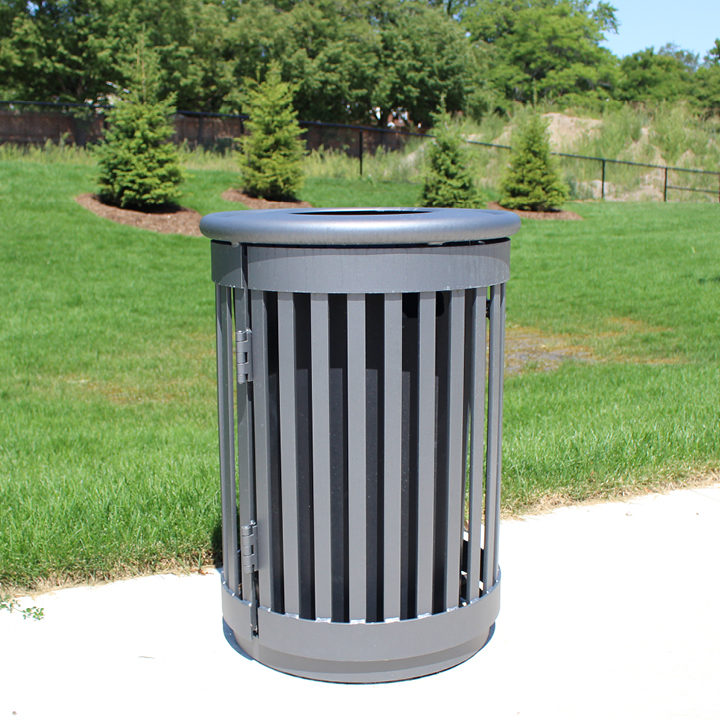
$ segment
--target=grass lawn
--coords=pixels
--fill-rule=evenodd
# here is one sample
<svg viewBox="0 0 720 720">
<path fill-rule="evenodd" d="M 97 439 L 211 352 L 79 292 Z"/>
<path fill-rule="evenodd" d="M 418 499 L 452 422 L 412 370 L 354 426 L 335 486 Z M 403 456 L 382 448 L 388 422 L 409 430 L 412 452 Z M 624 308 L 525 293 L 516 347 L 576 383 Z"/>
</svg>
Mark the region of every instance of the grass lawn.
<svg viewBox="0 0 720 720">
<path fill-rule="evenodd" d="M 0 162 L 0 408 L 0 582 L 4 589 L 33 588 L 46 581 L 112 577 L 132 572 L 205 564 L 218 546 L 220 511 L 216 430 L 213 291 L 209 268 L 209 243 L 204 239 L 154 234 L 99 219 L 72 201 L 75 195 L 95 189 L 90 165 L 4 160 Z M 717 205 L 651 204 L 576 204 L 585 222 L 526 222 L 513 240 L 511 281 L 508 287 L 509 345 L 514 331 L 529 328 L 585 349 L 584 358 L 570 359 L 552 372 L 527 371 L 506 380 L 503 464 L 505 509 L 518 511 L 560 498 L 582 499 L 610 495 L 720 467 L 720 253 Z M 414 205 L 420 189 L 414 184 L 312 179 L 302 195 L 314 205 Z M 220 193 L 237 182 L 234 174 L 220 170 L 190 170 L 183 203 L 204 213 L 237 207 L 220 199 Z"/>
</svg>

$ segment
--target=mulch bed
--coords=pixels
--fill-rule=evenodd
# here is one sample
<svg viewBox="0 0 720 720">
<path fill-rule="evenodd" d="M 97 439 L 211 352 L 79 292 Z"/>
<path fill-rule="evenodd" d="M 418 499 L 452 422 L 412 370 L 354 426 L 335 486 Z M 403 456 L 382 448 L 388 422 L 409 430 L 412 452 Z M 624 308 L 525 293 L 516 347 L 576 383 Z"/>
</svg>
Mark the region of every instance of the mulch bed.
<svg viewBox="0 0 720 720">
<path fill-rule="evenodd" d="M 487 204 L 489 209 L 500 210 L 506 210 L 514 213 L 521 217 L 542 220 L 584 220 L 581 216 L 571 211 L 553 211 L 547 212 L 520 210 L 506 208 L 495 202 L 492 202 Z"/>
<path fill-rule="evenodd" d="M 304 201 L 271 201 L 260 198 L 252 197 L 236 189 L 229 189 L 220 195 L 224 200 L 232 202 L 238 202 L 243 204 L 250 209 L 273 209 L 296 208 L 312 208 L 311 204 Z"/>
<path fill-rule="evenodd" d="M 165 234 L 178 234 L 201 237 L 202 235 L 199 229 L 200 213 L 190 209 L 180 207 L 175 210 L 162 212 L 143 212 L 111 206 L 101 202 L 95 194 L 88 193 L 76 197 L 75 201 L 98 216 L 120 223 Z"/>
<path fill-rule="evenodd" d="M 95 194 L 87 193 L 75 197 L 76 202 L 97 215 L 115 222 L 166 234 L 180 234 L 189 236 L 200 237 L 199 223 L 202 216 L 196 211 L 181 207 L 172 210 L 144 212 L 122 208 L 105 204 Z M 254 198 L 234 189 L 230 189 L 222 194 L 223 199 L 233 202 L 239 202 L 252 209 L 312 208 L 308 202 L 294 202 L 268 201 L 261 198 Z"/>
<path fill-rule="evenodd" d="M 181 207 L 171 211 L 142 212 L 108 205 L 100 201 L 96 194 L 87 193 L 75 197 L 77 203 L 99 216 L 119 223 L 166 234 L 177 234 L 200 237 L 199 223 L 202 216 L 196 211 Z M 229 189 L 221 195 L 227 201 L 241 203 L 251 209 L 311 208 L 311 204 L 304 201 L 289 202 L 285 201 L 270 201 L 260 198 L 255 198 L 235 189 Z M 522 217 L 544 220 L 583 220 L 581 216 L 571 211 L 539 212 L 511 210 Z M 489 203 L 488 208 L 493 209 L 507 210 L 497 203 Z"/>
</svg>

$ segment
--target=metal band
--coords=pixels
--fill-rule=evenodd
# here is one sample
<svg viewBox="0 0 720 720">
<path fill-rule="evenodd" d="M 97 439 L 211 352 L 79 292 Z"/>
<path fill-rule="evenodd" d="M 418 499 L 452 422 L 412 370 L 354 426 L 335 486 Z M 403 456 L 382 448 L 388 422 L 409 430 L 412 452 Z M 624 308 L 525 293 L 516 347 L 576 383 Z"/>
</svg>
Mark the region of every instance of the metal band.
<svg viewBox="0 0 720 720">
<path fill-rule="evenodd" d="M 291 247 L 247 246 L 248 263 L 247 280 L 250 289 L 283 292 L 334 293 L 399 293 L 465 289 L 504 283 L 509 279 L 510 240 L 504 239 L 496 242 L 428 247 L 385 248 Z M 212 278 L 217 284 L 238 287 L 242 280 L 242 247 L 212 242 Z"/>
<path fill-rule="evenodd" d="M 241 648 L 262 663 L 288 673 L 304 677 L 342 682 L 368 682 L 407 679 L 446 669 L 463 661 L 479 650 L 489 639 L 499 609 L 500 585 L 499 580 L 489 593 L 465 606 L 445 612 L 414 619 L 377 623 L 342 623 L 319 620 L 312 621 L 273 612 L 266 608 L 259 608 L 259 636 L 253 637 L 249 630 L 249 604 L 229 592 L 227 586 L 223 585 L 223 615 Z"/>
</svg>

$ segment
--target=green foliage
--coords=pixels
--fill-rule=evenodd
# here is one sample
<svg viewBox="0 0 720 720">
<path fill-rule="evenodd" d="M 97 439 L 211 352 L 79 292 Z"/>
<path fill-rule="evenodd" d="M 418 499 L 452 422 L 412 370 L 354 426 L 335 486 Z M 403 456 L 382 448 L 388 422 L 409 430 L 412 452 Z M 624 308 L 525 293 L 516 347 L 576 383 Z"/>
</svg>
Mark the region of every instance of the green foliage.
<svg viewBox="0 0 720 720">
<path fill-rule="evenodd" d="M 440 10 L 428 7 L 426 3 L 407 1 L 393 4 L 393 10 L 380 30 L 382 49 L 379 64 L 380 71 L 374 81 L 373 105 L 381 107 L 383 120 L 390 109 L 401 107 L 407 109 L 412 121 L 423 126 L 431 124 L 433 115 L 443 103 L 449 113 L 469 109 L 471 95 L 477 104 L 477 96 L 484 88 L 485 55 L 473 48 L 458 23 Z"/>
<path fill-rule="evenodd" d="M 614 31 L 616 24 L 613 8 L 606 3 L 600 3 L 594 12 L 590 10 L 589 3 L 582 0 L 479 0 L 464 14 L 464 24 L 475 41 L 490 48 L 491 58 L 488 74 L 490 84 L 509 101 L 536 102 L 543 99 L 554 100 L 565 98 L 571 103 L 580 95 L 590 95 L 598 98 L 607 97 L 614 83 L 616 61 L 608 50 L 599 46 L 606 31 Z"/>
<path fill-rule="evenodd" d="M 0 98 L 44 101 L 63 100 L 95 105 L 111 101 L 132 79 L 127 70 L 139 35 L 144 35 L 158 57 L 157 77 L 159 97 L 175 96 L 177 106 L 187 110 L 243 112 L 244 77 L 263 78 L 271 61 L 280 63 L 282 77 L 296 88 L 293 103 L 300 119 L 383 124 L 391 109 L 404 108 L 414 123 L 426 126 L 444 94 L 448 112 L 461 111 L 478 119 L 489 113 L 511 114 L 513 103 L 551 102 L 560 107 L 583 107 L 597 111 L 611 100 L 652 103 L 683 98 L 707 112 L 720 111 L 720 41 L 710 48 L 699 68 L 697 56 L 673 45 L 643 51 L 621 61 L 600 45 L 606 33 L 617 32 L 616 12 L 609 2 L 586 0 L 282 0 L 46 0 L 39 2 L 0 1 Z"/>
<path fill-rule="evenodd" d="M 180 566 L 189 570 L 213 559 L 213 537 L 221 518 L 217 453 L 213 292 L 207 277 L 207 242 L 200 238 L 160 235 L 99 219 L 71 200 L 92 182 L 92 168 L 51 160 L 44 164 L 19 159 L 0 161 L 1 266 L 5 269 L 0 298 L 0 582 L 5 593 L 16 587 L 35 588 L 45 579 L 101 579 Z M 573 208 L 585 217 L 582 223 L 546 223 L 528 220 L 513 238 L 513 277 L 508 304 L 508 330 L 530 327 L 590 350 L 601 362 L 567 360 L 559 369 L 506 377 L 503 509 L 527 507 L 562 494 L 581 500 L 610 487 L 618 494 L 647 478 L 683 477 L 720 462 L 717 428 L 720 403 L 720 292 L 716 205 L 673 203 L 588 203 Z M 348 185 L 331 180 L 304 197 L 319 205 L 371 205 L 397 185 L 358 180 Z M 218 203 L 218 193 L 230 183 L 231 173 L 206 170 L 193 176 L 182 202 L 201 211 Z M 401 206 L 414 203 L 407 197 L 390 199 Z M 165 311 L 172 295 L 175 312 Z"/>
<path fill-rule="evenodd" d="M 540 115 L 532 114 L 513 142 L 513 150 L 509 168 L 501 184 L 502 195 L 500 203 L 507 208 L 545 211 L 558 208 L 567 197 L 568 189 L 559 177 L 550 156 L 550 150 L 546 126 Z"/>
<path fill-rule="evenodd" d="M 116 81 L 119 76 L 117 64 L 121 40 L 111 30 L 115 0 L 50 0 L 35 3 L 0 0 L 0 92 L 8 96 L 21 99 L 89 102 L 104 98 L 108 90 L 108 81 Z"/>
<path fill-rule="evenodd" d="M 571 151 L 590 156 L 633 160 L 634 157 L 626 156 L 632 146 L 639 142 L 643 136 L 642 130 L 650 121 L 650 116 L 640 108 L 634 108 L 629 105 L 622 105 L 616 109 L 610 109 L 603 113 L 601 123 L 595 132 L 583 134 L 578 140 Z"/>
<path fill-rule="evenodd" d="M 158 55 L 158 78 L 160 97 L 175 94 L 178 107 L 191 110 L 243 111 L 244 77 L 263 77 L 272 59 L 280 63 L 282 76 L 297 88 L 293 105 L 303 119 L 384 123 L 391 108 L 405 107 L 414 122 L 426 124 L 444 92 L 449 111 L 463 110 L 476 87 L 483 85 L 483 66 L 450 7 L 432 7 L 420 0 L 310 0 L 295 2 L 256 0 L 159 0 L 150 4 L 142 0 L 50 0 L 35 4 L 0 0 L 0 95 L 35 100 L 105 101 L 130 81 L 125 67 L 133 55 L 137 36 L 143 33 Z"/>
<path fill-rule="evenodd" d="M 42 620 L 44 617 L 44 609 L 36 606 L 21 608 L 19 603 L 15 598 L 9 597 L 4 597 L 0 595 L 0 611 L 5 610 L 11 613 L 14 612 L 19 612 L 23 619 L 27 619 Z"/>
<path fill-rule="evenodd" d="M 110 114 L 108 130 L 98 152 L 100 195 L 103 201 L 125 208 L 152 210 L 175 203 L 179 196 L 179 186 L 182 181 L 177 149 L 169 140 L 173 130 L 170 121 L 173 99 L 159 100 L 157 89 L 157 64 L 152 52 L 141 42 L 138 46 L 133 82 L 128 94 Z"/>
<path fill-rule="evenodd" d="M 711 113 L 720 114 L 720 64 L 716 63 L 698 69 L 695 78 L 696 82 L 693 91 L 700 107 Z"/>
<path fill-rule="evenodd" d="M 260 47 L 268 48 L 265 56 L 253 56 L 244 71 L 246 75 L 256 76 L 266 68 L 271 59 L 279 63 L 282 75 L 294 87 L 294 106 L 301 118 L 339 122 L 358 120 L 368 122 L 378 79 L 381 74 L 379 63 L 381 45 L 379 35 L 366 19 L 364 3 L 356 3 L 351 0 L 315 0 L 297 3 L 282 11 L 251 0 L 254 17 L 246 16 L 246 20 L 237 32 L 237 43 L 248 50 Z M 247 33 L 253 38 L 252 46 L 247 46 Z"/>
<path fill-rule="evenodd" d="M 463 140 L 457 128 L 453 126 L 448 112 L 442 112 L 435 116 L 435 124 L 433 129 L 434 139 L 427 152 L 427 161 L 424 173 L 421 200 L 422 206 L 433 207 L 476 207 L 478 202 L 478 196 L 469 167 L 469 156 L 463 145 Z"/>
<path fill-rule="evenodd" d="M 240 162 L 244 189 L 248 194 L 269 199 L 294 199 L 302 186 L 303 178 L 303 158 L 304 144 L 300 136 L 302 131 L 298 124 L 296 112 L 292 105 L 292 91 L 290 85 L 281 80 L 279 64 L 271 63 L 265 82 L 260 83 L 249 81 L 247 91 L 247 105 L 250 117 L 247 123 L 249 134 L 243 141 L 243 150 Z"/>
<path fill-rule="evenodd" d="M 675 101 L 690 94 L 694 70 L 687 62 L 684 56 L 666 48 L 665 52 L 656 53 L 652 47 L 624 57 L 620 63 L 620 78 L 617 89 L 618 98 L 625 101 L 646 102 Z"/>
</svg>

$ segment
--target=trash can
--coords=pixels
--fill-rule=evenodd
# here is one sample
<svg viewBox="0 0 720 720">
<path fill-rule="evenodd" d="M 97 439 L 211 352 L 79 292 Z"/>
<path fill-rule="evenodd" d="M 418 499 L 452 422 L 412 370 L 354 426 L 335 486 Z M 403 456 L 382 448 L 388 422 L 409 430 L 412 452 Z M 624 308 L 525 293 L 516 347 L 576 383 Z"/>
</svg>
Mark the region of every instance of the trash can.
<svg viewBox="0 0 720 720">
<path fill-rule="evenodd" d="M 223 556 L 222 615 L 242 650 L 262 663 L 292 675 L 341 682 L 378 682 L 419 677 L 454 666 L 476 653 L 489 640 L 499 608 L 498 538 L 505 299 L 511 236 L 521 224 L 510 212 L 471 209 L 353 208 L 221 212 L 204 217 L 199 227 L 212 241 L 212 278 L 216 285 L 218 393 Z"/>
</svg>

